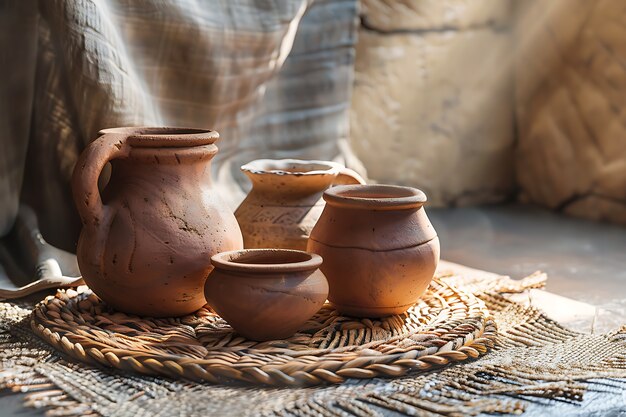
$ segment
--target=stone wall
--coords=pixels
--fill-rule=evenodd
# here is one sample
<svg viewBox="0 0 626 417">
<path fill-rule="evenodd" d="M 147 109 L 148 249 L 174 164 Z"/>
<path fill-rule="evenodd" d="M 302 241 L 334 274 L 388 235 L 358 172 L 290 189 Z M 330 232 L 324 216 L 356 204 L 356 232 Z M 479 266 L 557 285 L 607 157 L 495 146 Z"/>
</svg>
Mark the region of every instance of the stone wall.
<svg viewBox="0 0 626 417">
<path fill-rule="evenodd" d="M 509 1 L 499 0 L 363 0 L 351 116 L 351 145 L 367 169 L 370 178 L 378 182 L 411 185 L 423 189 L 433 205 L 463 205 L 501 201 L 514 193 L 512 65 L 511 9 Z"/>
<path fill-rule="evenodd" d="M 521 188 L 522 201 L 536 203 L 568 214 L 595 219 L 601 219 L 626 224 L 626 20 L 626 2 L 619 0 L 591 1 L 583 0 L 533 0 L 522 2 L 523 8 L 517 11 L 516 37 L 518 49 L 515 84 L 517 125 L 519 129 L 519 142 L 516 152 L 517 179 Z"/>
</svg>

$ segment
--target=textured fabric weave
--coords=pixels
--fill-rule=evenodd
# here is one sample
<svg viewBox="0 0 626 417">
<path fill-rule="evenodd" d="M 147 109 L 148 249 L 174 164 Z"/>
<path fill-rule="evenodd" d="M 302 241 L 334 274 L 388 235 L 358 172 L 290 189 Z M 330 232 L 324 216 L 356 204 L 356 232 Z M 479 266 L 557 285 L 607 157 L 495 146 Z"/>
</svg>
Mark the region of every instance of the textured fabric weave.
<svg viewBox="0 0 626 417">
<path fill-rule="evenodd" d="M 349 106 L 356 35 L 357 0 L 232 0 L 227 1 L 97 0 L 24 0 L 25 6 L 12 11 L 13 20 L 26 24 L 31 35 L 30 55 L 22 53 L 22 66 L 32 72 L 15 78 L 25 87 L 19 107 L 9 109 L 20 119 L 12 139 L 23 153 L 28 148 L 25 168 L 23 154 L 0 162 L 0 169 L 15 173 L 8 182 L 0 181 L 2 187 L 13 187 L 10 195 L 12 211 L 2 216 L 13 217 L 21 174 L 25 170 L 25 198 L 38 212 L 43 233 L 51 243 L 70 249 L 74 248 L 79 226 L 71 198 L 69 179 L 80 150 L 97 136 L 98 129 L 117 126 L 160 125 L 212 128 L 219 131 L 222 137 L 214 166 L 216 186 L 233 209 L 243 197 L 247 182 L 238 170 L 241 164 L 257 158 L 299 157 L 305 159 L 332 159 L 340 157 L 340 143 L 347 143 Z M 21 31 L 14 31 L 13 35 L 0 39 L 6 46 L 21 36 Z M 0 223 L 0 233 L 10 225 Z"/>
</svg>

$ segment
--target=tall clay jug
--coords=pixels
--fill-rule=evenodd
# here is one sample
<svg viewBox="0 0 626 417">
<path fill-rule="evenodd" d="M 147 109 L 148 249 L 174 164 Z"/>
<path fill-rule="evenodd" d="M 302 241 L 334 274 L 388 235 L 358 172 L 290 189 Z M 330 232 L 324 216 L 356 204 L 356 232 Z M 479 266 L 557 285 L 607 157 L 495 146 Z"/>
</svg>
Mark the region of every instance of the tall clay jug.
<svg viewBox="0 0 626 417">
<path fill-rule="evenodd" d="M 211 188 L 210 161 L 218 151 L 214 143 L 219 137 L 218 133 L 210 130 L 142 127 L 105 129 L 100 132 L 101 136 L 88 146 L 79 158 L 75 168 L 72 183 L 74 197 L 83 225 L 77 248 L 78 263 L 84 280 L 95 293 L 114 308 L 124 312 L 156 317 L 185 315 L 201 308 L 205 303 L 203 288 L 207 276 L 212 269 L 210 257 L 218 252 L 242 249 L 241 233 L 233 214 Z M 111 178 L 101 196 L 98 190 L 98 178 L 106 163 L 111 161 L 112 171 Z"/>
<path fill-rule="evenodd" d="M 309 161 L 293 159 L 274 160 L 263 159 L 253 161 L 240 168 L 248 176 L 252 183 L 252 189 L 235 212 L 242 231 L 245 248 L 274 248 L 306 250 L 308 237 L 324 208 L 323 192 L 334 184 L 364 184 L 365 182 L 359 174 L 337 163 L 326 161 Z"/>
</svg>

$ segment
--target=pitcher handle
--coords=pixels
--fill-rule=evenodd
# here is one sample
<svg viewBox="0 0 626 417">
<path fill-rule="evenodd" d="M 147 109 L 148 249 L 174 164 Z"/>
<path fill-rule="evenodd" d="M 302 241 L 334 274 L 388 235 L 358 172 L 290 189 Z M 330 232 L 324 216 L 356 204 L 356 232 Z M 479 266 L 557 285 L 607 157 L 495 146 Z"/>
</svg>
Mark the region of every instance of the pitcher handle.
<svg viewBox="0 0 626 417">
<path fill-rule="evenodd" d="M 361 184 L 366 184 L 366 181 L 355 171 L 349 168 L 341 167 L 338 175 L 332 185 L 340 185 Z"/>
<path fill-rule="evenodd" d="M 130 149 L 126 142 L 128 135 L 117 133 L 105 133 L 87 146 L 80 156 L 75 166 L 72 178 L 72 190 L 75 203 L 84 227 L 90 227 L 97 228 L 108 221 L 107 207 L 103 204 L 98 187 L 98 179 L 105 165 L 113 159 L 127 157 Z"/>
</svg>

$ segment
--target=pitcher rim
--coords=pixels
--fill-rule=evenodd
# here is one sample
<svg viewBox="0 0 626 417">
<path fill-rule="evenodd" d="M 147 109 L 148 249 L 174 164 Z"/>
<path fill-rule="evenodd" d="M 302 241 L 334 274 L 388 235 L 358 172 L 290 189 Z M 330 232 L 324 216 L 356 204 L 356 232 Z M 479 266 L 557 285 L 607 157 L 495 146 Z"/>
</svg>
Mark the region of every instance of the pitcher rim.
<svg viewBox="0 0 626 417">
<path fill-rule="evenodd" d="M 242 172 L 262 175 L 267 174 L 276 175 L 299 176 L 332 175 L 336 175 L 343 166 L 337 162 L 318 160 L 283 159 L 258 159 L 248 162 L 240 167 Z M 265 168 L 271 164 L 278 165 L 282 164 L 287 165 L 291 164 L 300 165 L 317 166 L 320 168 L 303 171 L 298 171 L 288 170 L 287 167 Z"/>
<path fill-rule="evenodd" d="M 184 147 L 208 145 L 212 144 L 220 138 L 219 133 L 214 130 L 198 128 L 163 126 L 133 126 L 129 127 L 120 127 L 101 129 L 98 135 L 124 135 L 132 147 Z"/>
</svg>

